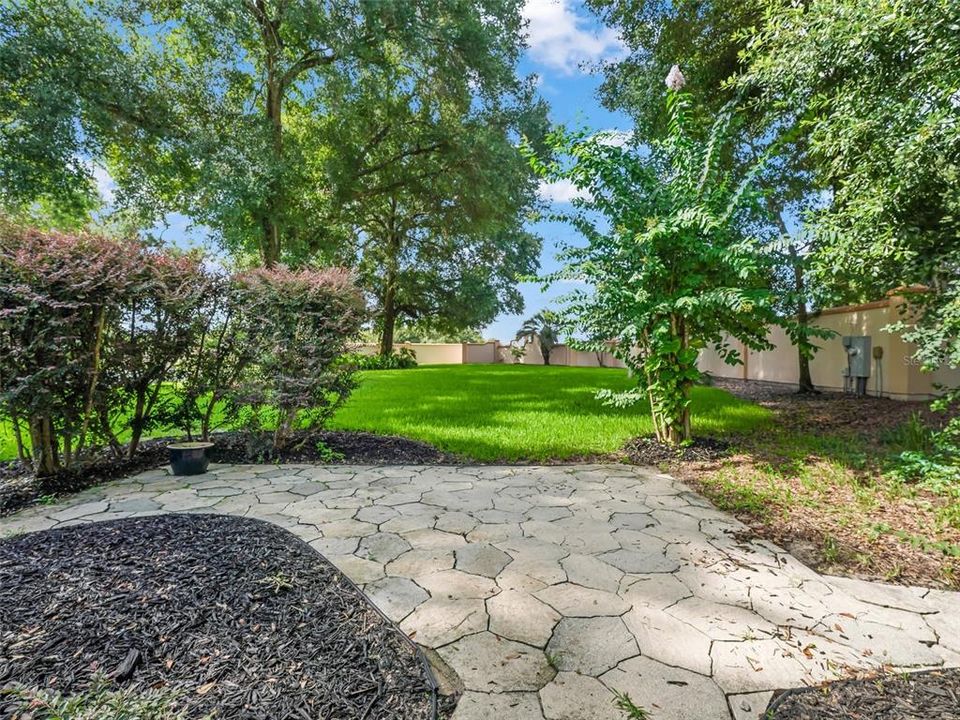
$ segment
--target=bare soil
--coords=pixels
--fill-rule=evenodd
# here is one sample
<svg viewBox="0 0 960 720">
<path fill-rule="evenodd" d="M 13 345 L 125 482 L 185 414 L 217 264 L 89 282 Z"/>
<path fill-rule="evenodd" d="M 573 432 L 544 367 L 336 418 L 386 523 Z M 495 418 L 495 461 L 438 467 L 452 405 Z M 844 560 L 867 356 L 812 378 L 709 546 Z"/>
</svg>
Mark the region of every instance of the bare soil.
<svg viewBox="0 0 960 720">
<path fill-rule="evenodd" d="M 669 463 L 670 471 L 746 522 L 757 535 L 778 543 L 820 572 L 896 583 L 960 589 L 960 528 L 942 518 L 957 501 L 921 488 L 897 485 L 885 473 L 884 463 L 890 455 L 889 434 L 918 412 L 931 427 L 945 422 L 944 416 L 930 412 L 928 403 L 828 393 L 805 395 L 772 383 L 717 380 L 715 385 L 771 409 L 777 415 L 770 432 L 734 439 L 727 456 Z M 791 445 L 798 438 L 805 438 L 803 445 Z"/>
</svg>

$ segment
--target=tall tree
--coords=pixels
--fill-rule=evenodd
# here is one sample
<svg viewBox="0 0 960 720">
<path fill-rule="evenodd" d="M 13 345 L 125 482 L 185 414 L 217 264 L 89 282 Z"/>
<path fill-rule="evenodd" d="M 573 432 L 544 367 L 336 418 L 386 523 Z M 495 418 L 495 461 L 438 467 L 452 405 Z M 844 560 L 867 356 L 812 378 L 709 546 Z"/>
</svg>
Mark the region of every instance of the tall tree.
<svg viewBox="0 0 960 720">
<path fill-rule="evenodd" d="M 13 144 L 34 160 L 18 183 L 33 192 L 57 185 L 58 178 L 88 179 L 89 173 L 75 165 L 106 159 L 118 185 L 118 205 L 137 209 L 144 224 L 169 211 L 178 211 L 214 229 L 234 252 L 255 251 L 268 266 L 302 243 L 320 245 L 326 232 L 322 218 L 329 201 L 328 189 L 306 170 L 311 156 L 325 151 L 307 142 L 315 137 L 310 128 L 338 108 L 317 105 L 318 92 L 333 78 L 353 77 L 365 69 L 397 63 L 425 75 L 454 95 L 469 91 L 481 104 L 515 82 L 514 66 L 522 42 L 520 0 L 387 0 L 379 3 L 362 0 L 202 0 L 52 0 L 49 12 L 36 0 L 10 0 L 0 58 L 6 61 L 5 75 L 19 80 L 23 64 L 29 72 L 1 106 Z M 17 128 L 37 125 L 45 109 L 54 109 L 55 129 L 38 135 Z M 115 116 L 121 117 L 134 132 L 116 132 Z M 66 141 L 46 147 L 34 141 L 40 137 Z"/>
<path fill-rule="evenodd" d="M 740 102 L 738 136 L 719 160 L 741 171 L 754 165 L 776 139 L 778 143 L 778 156 L 768 159 L 756 180 L 767 200 L 750 222 L 767 226 L 756 229 L 777 252 L 781 262 L 771 269 L 779 310 L 791 319 L 786 330 L 798 353 L 800 392 L 814 391 L 808 362 L 817 349 L 808 328 L 808 306 L 818 301 L 817 288 L 810 286 L 809 261 L 817 238 L 812 234 L 789 229 L 788 220 L 801 218 L 810 206 L 818 202 L 806 163 L 803 136 L 791 136 L 786 143 L 782 135 L 793 127 L 793 120 L 757 101 L 760 95 L 755 88 L 734 81 L 749 69 L 744 54 L 752 30 L 762 24 L 768 0 L 588 0 L 588 4 L 606 22 L 618 29 L 629 53 L 623 58 L 604 67 L 600 98 L 607 107 L 629 113 L 641 140 L 664 133 L 666 119 L 662 111 L 666 90 L 663 79 L 672 65 L 679 64 L 687 79 L 686 88 L 700 117 L 700 127 L 690 129 L 703 138 L 713 119 L 729 101 Z"/>
<path fill-rule="evenodd" d="M 262 260 L 267 266 L 280 260 L 285 249 L 300 242 L 316 244 L 325 241 L 317 216 L 326 207 L 327 189 L 305 170 L 313 154 L 324 149 L 309 144 L 311 125 L 342 109 L 318 104 L 324 86 L 336 78 L 352 78 L 376 66 L 398 64 L 425 75 L 454 95 L 473 87 L 475 97 L 496 97 L 502 86 L 513 81 L 513 68 L 520 43 L 520 18 L 518 0 L 487 0 L 465 3 L 460 0 L 395 0 L 371 3 L 360 0 L 242 0 L 207 0 L 193 4 L 169 0 L 142 0 L 141 9 L 172 28 L 158 40 L 174 49 L 184 68 L 185 115 L 195 107 L 193 93 L 202 99 L 196 141 L 181 149 L 201 166 L 185 187 L 188 211 L 223 232 L 230 246 L 239 250 L 257 239 Z"/>
<path fill-rule="evenodd" d="M 516 287 L 516 277 L 536 271 L 541 240 L 524 229 L 523 224 L 535 204 L 537 182 L 514 140 L 521 134 L 542 135 L 546 113 L 528 85 L 519 82 L 487 103 L 478 106 L 474 92 L 451 93 L 428 76 L 399 68 L 392 74 L 377 73 L 342 86 L 336 105 L 344 111 L 331 120 L 330 145 L 352 149 L 331 156 L 328 166 L 342 221 L 354 229 L 360 241 L 348 245 L 362 281 L 375 304 L 381 354 L 392 352 L 396 323 L 420 323 L 445 333 L 486 325 L 501 311 L 520 312 L 523 300 Z"/>
<path fill-rule="evenodd" d="M 175 125 L 162 93 L 157 92 L 157 57 L 136 62 L 120 45 L 105 16 L 94 8 L 68 0 L 4 0 L 0 5 L 0 208 L 8 214 L 28 216 L 32 222 L 49 220 L 61 227 L 82 224 L 99 204 L 94 179 L 94 160 L 103 158 L 110 143 L 130 143 Z"/>
<path fill-rule="evenodd" d="M 918 354 L 926 366 L 960 365 L 960 229 L 960 36 L 957 3 L 947 0 L 824 0 L 787 4 L 769 1 L 762 32 L 752 39 L 745 53 L 751 68 L 749 80 L 762 89 L 764 102 L 799 117 L 800 129 L 809 135 L 810 152 L 819 185 L 832 191 L 834 201 L 816 216 L 816 232 L 821 244 L 815 261 L 815 271 L 851 296 L 870 300 L 899 285 L 923 284 L 930 290 L 911 295 L 916 315 L 905 318 L 906 338 L 918 342 Z"/>
</svg>

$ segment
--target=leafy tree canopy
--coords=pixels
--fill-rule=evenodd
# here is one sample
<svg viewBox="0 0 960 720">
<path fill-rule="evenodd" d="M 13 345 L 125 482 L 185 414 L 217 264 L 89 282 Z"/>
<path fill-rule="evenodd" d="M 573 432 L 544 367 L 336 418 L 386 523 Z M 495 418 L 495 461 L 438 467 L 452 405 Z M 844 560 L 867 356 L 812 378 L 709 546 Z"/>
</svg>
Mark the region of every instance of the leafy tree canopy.
<svg viewBox="0 0 960 720">
<path fill-rule="evenodd" d="M 630 392 L 604 396 L 613 403 L 622 404 L 648 399 L 658 439 L 672 444 L 690 440 L 690 389 L 698 378 L 697 357 L 701 349 L 712 342 L 731 364 L 740 360 L 724 341 L 729 334 L 752 348 L 767 348 L 766 324 L 776 320 L 767 280 L 770 258 L 761 243 L 743 232 L 743 221 L 759 198 L 750 188 L 754 172 L 737 177 L 716 160 L 731 137 L 731 112 L 721 113 L 705 143 L 689 132 L 692 99 L 680 91 L 682 77 L 677 75 L 667 99 L 668 118 L 666 135 L 645 149 L 612 143 L 608 136 L 559 131 L 550 138 L 558 155 L 570 160 L 545 164 L 533 158 L 534 165 L 547 177 L 568 180 L 587 194 L 568 219 L 586 238 L 585 246 L 567 248 L 563 255 L 565 266 L 545 281 L 574 280 L 588 288 L 569 294 L 561 311 L 564 329 L 582 339 L 575 344 L 587 350 L 606 351 L 608 339 L 617 341 L 613 352 L 635 372 L 641 386 Z"/>
<path fill-rule="evenodd" d="M 385 67 L 401 66 L 414 77 L 426 78 L 447 97 L 466 98 L 479 107 L 495 107 L 521 85 L 514 72 L 521 41 L 520 0 L 392 0 L 372 3 L 361 0 L 202 0 L 185 4 L 177 0 L 12 0 L 4 5 L 0 72 L 15 85 L 4 97 L 5 142 L 30 161 L 23 165 L 12 162 L 3 180 L 17 201 L 32 202 L 68 179 L 77 194 L 89 191 L 88 159 L 105 160 L 118 185 L 118 205 L 137 210 L 144 226 L 168 211 L 178 211 L 213 229 L 234 253 L 257 252 L 268 265 L 305 246 L 332 246 L 337 231 L 324 222 L 330 211 L 330 187 L 316 159 L 332 150 L 317 133 L 327 116 L 342 110 L 319 102 L 326 86 Z M 55 122 L 43 128 L 43 119 L 52 109 Z"/>
<path fill-rule="evenodd" d="M 523 300 L 516 286 L 516 277 L 536 271 L 541 239 L 524 230 L 524 222 L 536 203 L 536 178 L 516 145 L 520 134 L 542 137 L 546 111 L 527 86 L 495 105 L 478 106 L 469 95 L 451 96 L 431 79 L 399 68 L 392 74 L 378 72 L 326 89 L 337 96 L 329 101 L 344 111 L 328 119 L 331 145 L 352 150 L 332 156 L 327 164 L 336 190 L 339 223 L 360 238 L 345 247 L 376 307 L 383 354 L 391 352 L 396 322 L 428 324 L 433 330 L 448 334 L 489 324 L 500 311 L 519 312 Z"/>
<path fill-rule="evenodd" d="M 955 3 L 948 0 L 822 0 L 787 4 L 769 1 L 762 31 L 750 42 L 745 53 L 751 68 L 748 80 L 764 90 L 763 102 L 797 117 L 807 136 L 819 184 L 833 195 L 833 202 L 816 216 L 816 231 L 823 245 L 816 257 L 816 270 L 822 279 L 839 287 L 846 298 L 875 299 L 895 286 L 921 283 L 934 290 L 912 296 L 921 319 L 910 338 L 919 341 L 920 355 L 930 367 L 945 362 L 960 366 L 960 344 L 956 330 L 960 322 L 960 74 L 960 24 Z"/>
</svg>

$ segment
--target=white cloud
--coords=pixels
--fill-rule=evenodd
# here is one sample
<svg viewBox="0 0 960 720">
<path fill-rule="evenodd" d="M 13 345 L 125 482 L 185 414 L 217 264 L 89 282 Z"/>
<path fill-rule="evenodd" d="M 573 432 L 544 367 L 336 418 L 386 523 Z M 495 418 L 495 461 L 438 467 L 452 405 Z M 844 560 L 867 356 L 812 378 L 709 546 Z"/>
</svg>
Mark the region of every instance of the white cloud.
<svg viewBox="0 0 960 720">
<path fill-rule="evenodd" d="M 561 203 L 569 203 L 578 198 L 589 198 L 590 194 L 586 191 L 577 188 L 570 180 L 564 179 L 552 182 L 541 181 L 538 191 L 539 196 L 546 201 Z"/>
<path fill-rule="evenodd" d="M 94 164 L 92 168 L 92 175 L 96 184 L 97 191 L 104 202 L 109 205 L 113 203 L 116 198 L 115 194 L 116 186 L 115 182 L 106 169 L 99 165 Z"/>
<path fill-rule="evenodd" d="M 523 12 L 524 18 L 529 21 L 528 29 L 528 41 L 531 57 L 536 61 L 569 75 L 577 72 L 581 64 L 616 58 L 624 52 L 624 46 L 616 32 L 608 27 L 598 27 L 589 19 L 570 7 L 568 0 L 526 0 Z"/>
<path fill-rule="evenodd" d="M 593 136 L 599 144 L 617 147 L 624 147 L 630 143 L 633 137 L 633 131 L 625 131 L 613 129 L 600 131 Z"/>
</svg>

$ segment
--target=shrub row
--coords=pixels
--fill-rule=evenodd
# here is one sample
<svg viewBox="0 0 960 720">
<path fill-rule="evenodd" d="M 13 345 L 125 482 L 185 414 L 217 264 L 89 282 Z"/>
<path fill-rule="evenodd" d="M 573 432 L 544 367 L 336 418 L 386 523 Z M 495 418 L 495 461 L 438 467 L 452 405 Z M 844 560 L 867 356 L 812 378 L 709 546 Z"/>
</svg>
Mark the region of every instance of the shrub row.
<svg viewBox="0 0 960 720">
<path fill-rule="evenodd" d="M 400 348 L 397 352 L 392 352 L 386 355 L 377 354 L 352 353 L 344 359 L 359 370 L 386 370 L 409 369 L 417 367 L 416 352 L 410 348 Z"/>
<path fill-rule="evenodd" d="M 228 274 L 209 267 L 201 255 L 151 247 L 143 242 L 86 234 L 67 234 L 4 226 L 0 228 L 0 415 L 13 425 L 21 459 L 32 463 L 38 475 L 53 474 L 77 461 L 93 444 L 108 444 L 118 453 L 134 454 L 144 433 L 159 425 L 172 425 L 206 439 L 217 420 L 239 419 L 253 427 L 274 427 L 274 446 L 282 447 L 293 428 L 305 423 L 322 423 L 348 395 L 353 386 L 351 365 L 338 361 L 358 332 L 365 315 L 363 299 L 349 271 L 337 268 L 296 271 L 281 267 Z"/>
</svg>

